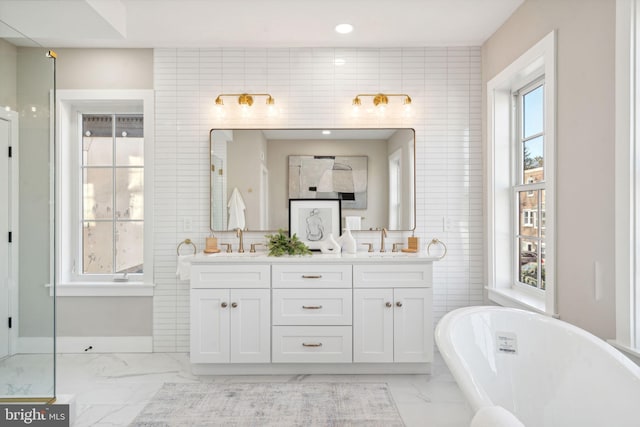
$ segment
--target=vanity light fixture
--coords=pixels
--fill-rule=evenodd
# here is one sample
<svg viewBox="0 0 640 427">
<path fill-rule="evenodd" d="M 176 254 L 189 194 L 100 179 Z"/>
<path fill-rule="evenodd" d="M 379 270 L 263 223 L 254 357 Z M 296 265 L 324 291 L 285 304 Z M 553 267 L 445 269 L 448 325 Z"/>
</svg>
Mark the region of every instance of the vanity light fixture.
<svg viewBox="0 0 640 427">
<path fill-rule="evenodd" d="M 373 103 L 375 107 L 382 108 L 386 106 L 389 102 L 389 97 L 403 97 L 403 105 L 407 106 L 411 104 L 412 101 L 409 95 L 405 94 L 387 94 L 380 93 L 376 94 L 359 94 L 353 99 L 352 104 L 354 107 L 358 107 L 362 105 L 360 97 L 373 97 Z"/>
<path fill-rule="evenodd" d="M 241 107 L 246 108 L 252 106 L 254 102 L 254 97 L 265 96 L 267 97 L 266 101 L 266 105 L 270 106 L 275 105 L 275 100 L 270 94 L 266 93 L 253 94 L 245 93 L 240 94 L 220 94 L 216 97 L 215 102 L 216 106 L 220 106 L 224 105 L 222 97 L 237 97 L 238 103 Z"/>
</svg>

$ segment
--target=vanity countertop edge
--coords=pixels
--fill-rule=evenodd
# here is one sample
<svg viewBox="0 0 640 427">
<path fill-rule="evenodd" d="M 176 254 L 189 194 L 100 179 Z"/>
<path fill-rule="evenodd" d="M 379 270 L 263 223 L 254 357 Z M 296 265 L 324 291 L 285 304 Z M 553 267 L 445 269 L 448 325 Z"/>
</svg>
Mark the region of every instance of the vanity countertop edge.
<svg viewBox="0 0 640 427">
<path fill-rule="evenodd" d="M 389 255 L 378 253 L 334 254 L 317 254 L 298 256 L 282 256 L 278 257 L 268 256 L 265 251 L 261 253 L 253 253 L 211 254 L 197 253 L 190 262 L 193 264 L 213 264 L 222 263 L 226 264 L 237 263 L 263 264 L 268 263 L 272 264 L 311 263 L 325 264 L 329 263 L 336 264 L 368 264 L 391 263 L 397 264 L 402 263 L 421 263 L 437 261 L 441 258 L 434 256 L 430 256 L 425 253 L 405 254 L 407 253 Z"/>
</svg>

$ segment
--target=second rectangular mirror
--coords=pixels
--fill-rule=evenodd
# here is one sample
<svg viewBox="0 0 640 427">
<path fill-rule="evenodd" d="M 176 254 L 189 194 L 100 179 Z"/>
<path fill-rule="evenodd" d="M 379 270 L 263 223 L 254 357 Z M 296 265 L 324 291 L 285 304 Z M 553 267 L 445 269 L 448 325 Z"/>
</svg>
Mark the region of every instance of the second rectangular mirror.
<svg viewBox="0 0 640 427">
<path fill-rule="evenodd" d="M 385 228 L 392 230 L 412 230 L 415 226 L 415 133 L 413 129 L 215 129 L 210 132 L 210 225 L 212 231 L 232 230 L 238 227 L 253 231 L 270 231 L 288 228 L 288 199 L 338 198 L 342 200 L 343 227 L 348 220 L 353 230 Z"/>
</svg>

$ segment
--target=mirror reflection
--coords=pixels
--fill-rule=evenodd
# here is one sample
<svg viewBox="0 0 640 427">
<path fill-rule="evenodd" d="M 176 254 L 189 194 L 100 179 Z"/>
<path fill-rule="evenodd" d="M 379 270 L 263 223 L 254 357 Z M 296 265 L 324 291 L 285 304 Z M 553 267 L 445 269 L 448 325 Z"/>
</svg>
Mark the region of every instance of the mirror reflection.
<svg viewBox="0 0 640 427">
<path fill-rule="evenodd" d="M 238 228 L 255 231 L 270 231 L 288 228 L 288 199 L 342 199 L 342 227 L 349 226 L 353 231 L 386 228 L 390 230 L 412 230 L 415 225 L 415 135 L 414 129 L 392 129 L 215 129 L 210 132 L 210 225 L 213 231 L 232 230 Z"/>
</svg>

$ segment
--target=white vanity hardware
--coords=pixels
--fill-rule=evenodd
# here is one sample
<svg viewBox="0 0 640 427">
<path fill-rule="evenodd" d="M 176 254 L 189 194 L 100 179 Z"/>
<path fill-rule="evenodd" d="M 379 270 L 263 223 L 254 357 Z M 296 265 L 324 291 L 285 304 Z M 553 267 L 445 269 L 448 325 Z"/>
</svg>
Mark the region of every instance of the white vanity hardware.
<svg viewBox="0 0 640 427">
<path fill-rule="evenodd" d="M 265 255 L 229 257 L 199 254 L 192 262 L 191 281 L 191 360 L 193 372 L 198 374 L 323 373 L 428 373 L 433 359 L 432 264 L 437 258 L 418 253 L 392 257 L 375 257 L 366 252 L 353 255 L 316 255 L 301 257 L 269 257 Z"/>
</svg>

